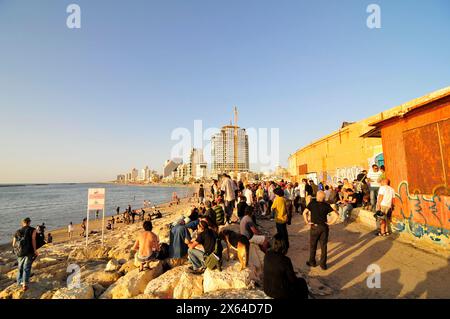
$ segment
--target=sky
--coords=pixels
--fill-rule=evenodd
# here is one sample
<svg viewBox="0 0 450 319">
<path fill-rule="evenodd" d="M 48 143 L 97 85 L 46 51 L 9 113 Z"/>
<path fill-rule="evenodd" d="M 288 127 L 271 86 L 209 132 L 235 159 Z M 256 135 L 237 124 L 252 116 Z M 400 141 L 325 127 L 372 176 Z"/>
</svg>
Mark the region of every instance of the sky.
<svg viewBox="0 0 450 319">
<path fill-rule="evenodd" d="M 246 128 L 279 128 L 279 163 L 287 167 L 289 155 L 313 141 L 338 129 L 343 121 L 357 121 L 433 91 L 450 85 L 450 2 L 446 0 L 409 1 L 348 0 L 344 1 L 256 0 L 136 0 L 132 1 L 94 0 L 42 0 L 38 1 L 0 0 L 0 183 L 90 182 L 112 180 L 118 174 L 147 165 L 159 171 L 176 143 L 170 136 L 179 127 L 193 131 L 195 120 L 202 120 L 204 129 L 229 124 L 235 104 L 239 110 L 239 126 Z M 66 7 L 73 2 L 81 7 L 81 29 L 68 29 Z M 368 29 L 366 7 L 373 2 L 381 7 L 381 29 Z"/>
</svg>

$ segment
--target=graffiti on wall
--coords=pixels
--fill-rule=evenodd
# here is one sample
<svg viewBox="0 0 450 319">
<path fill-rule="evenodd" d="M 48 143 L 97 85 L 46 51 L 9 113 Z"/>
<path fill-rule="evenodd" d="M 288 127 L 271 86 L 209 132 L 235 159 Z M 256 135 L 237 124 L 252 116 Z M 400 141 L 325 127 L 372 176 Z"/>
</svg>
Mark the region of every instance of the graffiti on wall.
<svg viewBox="0 0 450 319">
<path fill-rule="evenodd" d="M 398 193 L 396 194 L 395 209 L 392 218 L 392 226 L 395 231 L 400 232 L 407 232 L 417 238 L 423 238 L 427 237 L 434 242 L 443 243 L 447 243 L 450 238 L 450 196 L 440 195 L 436 194 L 434 195 L 410 194 L 408 182 L 404 181 L 398 185 Z"/>
</svg>

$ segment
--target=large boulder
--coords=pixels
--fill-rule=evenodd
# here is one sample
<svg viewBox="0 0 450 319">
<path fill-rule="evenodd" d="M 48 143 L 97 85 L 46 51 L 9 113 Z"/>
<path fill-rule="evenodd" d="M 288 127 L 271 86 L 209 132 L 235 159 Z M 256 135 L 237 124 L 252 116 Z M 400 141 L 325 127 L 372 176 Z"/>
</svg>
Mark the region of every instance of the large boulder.
<svg viewBox="0 0 450 319">
<path fill-rule="evenodd" d="M 86 283 L 82 283 L 79 288 L 74 287 L 72 288 L 63 288 L 58 290 L 53 294 L 52 299 L 94 299 L 95 295 L 94 294 L 94 290 L 92 286 Z"/>
<path fill-rule="evenodd" d="M 45 258 L 40 258 L 36 261 L 33 264 L 33 270 L 36 270 L 49 267 L 60 263 L 64 260 L 55 258 L 48 257 L 43 257 Z"/>
<path fill-rule="evenodd" d="M 69 253 L 68 260 L 71 261 L 81 261 L 95 259 L 103 259 L 107 257 L 110 250 L 108 247 L 100 245 L 93 245 L 91 246 L 86 247 L 82 246 L 79 246 L 75 248 Z"/>
<path fill-rule="evenodd" d="M 203 294 L 203 276 L 192 274 L 188 272 L 184 272 L 181 276 L 178 283 L 175 288 L 173 292 L 173 299 L 187 299 L 200 296 Z"/>
<path fill-rule="evenodd" d="M 206 269 L 203 280 L 203 289 L 205 293 L 217 290 L 228 289 L 250 289 L 254 287 L 255 283 L 254 276 L 251 270 L 248 268 L 240 270 L 241 267 L 239 262 L 233 262 L 231 263 L 224 263 L 224 267 L 223 265 L 222 270 L 223 271 Z"/>
<path fill-rule="evenodd" d="M 144 291 L 144 294 L 149 295 L 155 296 L 162 299 L 169 299 L 173 298 L 175 288 L 178 284 L 183 274 L 188 272 L 188 266 L 186 265 L 171 269 L 166 272 L 159 277 L 149 282 Z"/>
<path fill-rule="evenodd" d="M 137 268 L 135 265 L 135 264 L 134 260 L 130 260 L 120 266 L 119 273 L 122 273 L 120 274 L 124 275 L 133 270 Z"/>
<path fill-rule="evenodd" d="M 6 264 L 0 265 L 0 274 L 6 274 L 12 270 L 15 266 L 13 262 L 11 262 Z"/>
<path fill-rule="evenodd" d="M 106 271 L 108 272 L 117 271 L 121 266 L 117 260 L 115 259 L 111 259 L 107 264 L 105 270 Z"/>
<path fill-rule="evenodd" d="M 100 271 L 99 271 L 91 273 L 84 278 L 84 281 L 91 284 L 98 284 L 104 287 L 108 287 L 115 283 L 122 276 L 118 273 L 116 272 Z"/>
<path fill-rule="evenodd" d="M 129 272 L 113 284 L 101 295 L 100 299 L 124 299 L 131 298 L 138 295 L 143 293 L 147 285 L 152 279 L 156 278 L 162 274 L 163 270 L 162 262 L 160 261 L 150 263 L 151 269 L 140 272 L 139 269 L 135 269 Z"/>
<path fill-rule="evenodd" d="M 250 289 L 228 289 L 226 290 L 217 290 L 212 292 L 206 293 L 199 297 L 195 297 L 192 299 L 272 299 L 266 295 L 262 290 Z"/>
</svg>

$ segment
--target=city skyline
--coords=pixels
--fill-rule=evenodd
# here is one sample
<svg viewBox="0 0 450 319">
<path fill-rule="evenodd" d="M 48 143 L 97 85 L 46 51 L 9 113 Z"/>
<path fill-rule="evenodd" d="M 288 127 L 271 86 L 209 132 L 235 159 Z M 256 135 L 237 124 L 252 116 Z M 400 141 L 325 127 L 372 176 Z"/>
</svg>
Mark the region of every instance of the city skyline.
<svg viewBox="0 0 450 319">
<path fill-rule="evenodd" d="M 236 105 L 240 113 L 239 127 L 278 128 L 280 133 L 279 157 L 282 167 L 288 167 L 288 157 L 301 147 L 339 128 L 343 121 L 358 121 L 415 98 L 450 85 L 450 75 L 446 67 L 450 58 L 450 43 L 441 40 L 450 38 L 450 2 L 443 0 L 418 3 L 407 1 L 377 1 L 381 9 L 382 29 L 369 29 L 366 24 L 368 1 L 347 1 L 343 3 L 324 1 L 261 2 L 257 1 L 212 3 L 205 1 L 189 3 L 181 1 L 165 2 L 135 1 L 132 6 L 108 1 L 75 1 L 82 9 L 82 29 L 67 29 L 67 3 L 44 0 L 38 2 L 0 1 L 0 30 L 2 70 L 0 76 L 0 143 L 2 151 L 0 158 L 0 183 L 92 182 L 111 180 L 119 173 L 147 165 L 160 171 L 176 141 L 171 140 L 171 133 L 179 127 L 194 131 L 194 120 L 202 120 L 205 127 L 220 128 L 232 119 L 232 107 Z"/>
</svg>

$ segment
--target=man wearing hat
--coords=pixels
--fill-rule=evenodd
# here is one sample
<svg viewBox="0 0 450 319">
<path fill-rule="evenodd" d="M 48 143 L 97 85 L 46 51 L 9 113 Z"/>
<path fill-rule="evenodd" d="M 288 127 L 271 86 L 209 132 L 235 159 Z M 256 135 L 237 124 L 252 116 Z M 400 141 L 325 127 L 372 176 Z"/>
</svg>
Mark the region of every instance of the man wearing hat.
<svg viewBox="0 0 450 319">
<path fill-rule="evenodd" d="M 31 271 L 32 263 L 34 259 L 38 255 L 36 243 L 36 229 L 30 226 L 31 221 L 30 218 L 25 218 L 22 222 L 22 227 L 15 233 L 12 244 L 15 252 L 18 258 L 17 284 L 22 286 L 25 292 L 28 288 Z"/>
</svg>

